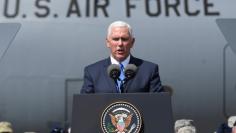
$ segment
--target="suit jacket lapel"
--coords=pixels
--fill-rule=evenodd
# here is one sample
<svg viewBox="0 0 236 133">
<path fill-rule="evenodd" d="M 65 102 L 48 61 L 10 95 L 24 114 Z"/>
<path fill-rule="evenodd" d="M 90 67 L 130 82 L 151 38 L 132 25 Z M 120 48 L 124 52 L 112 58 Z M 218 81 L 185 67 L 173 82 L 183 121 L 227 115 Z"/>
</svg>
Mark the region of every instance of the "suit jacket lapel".
<svg viewBox="0 0 236 133">
<path fill-rule="evenodd" d="M 137 59 L 131 55 L 130 59 L 129 64 L 133 64 L 137 66 L 138 67 L 140 65 L 138 61 L 138 59 Z M 129 88 L 131 88 L 133 81 L 134 78 L 131 79 L 126 82 L 126 85 L 124 89 L 124 92 L 127 92 Z M 137 71 L 138 71 L 138 70 L 137 69 Z M 136 71 L 136 73 L 137 73 L 137 72 Z"/>
<path fill-rule="evenodd" d="M 107 82 L 108 86 L 112 91 L 112 92 L 116 93 L 116 85 L 113 79 L 109 77 L 108 72 L 107 74 L 107 69 L 110 64 L 111 64 L 110 57 L 109 57 L 105 60 L 104 65 L 104 66 L 103 70 L 104 68 L 103 72 L 105 79 Z"/>
</svg>

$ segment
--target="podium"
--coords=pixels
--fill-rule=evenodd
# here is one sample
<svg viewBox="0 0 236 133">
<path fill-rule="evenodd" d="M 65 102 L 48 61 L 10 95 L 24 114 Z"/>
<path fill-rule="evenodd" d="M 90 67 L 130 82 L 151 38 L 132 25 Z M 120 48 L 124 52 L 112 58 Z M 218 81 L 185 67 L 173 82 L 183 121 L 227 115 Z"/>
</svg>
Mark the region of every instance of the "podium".
<svg viewBox="0 0 236 133">
<path fill-rule="evenodd" d="M 74 95 L 73 103 L 72 116 L 72 124 L 71 129 L 72 133 L 108 133 L 112 132 L 116 133 L 120 132 L 129 133 L 174 133 L 174 124 L 172 112 L 171 101 L 171 96 L 167 93 L 124 93 L 120 94 L 114 93 L 107 94 L 80 94 Z"/>
</svg>

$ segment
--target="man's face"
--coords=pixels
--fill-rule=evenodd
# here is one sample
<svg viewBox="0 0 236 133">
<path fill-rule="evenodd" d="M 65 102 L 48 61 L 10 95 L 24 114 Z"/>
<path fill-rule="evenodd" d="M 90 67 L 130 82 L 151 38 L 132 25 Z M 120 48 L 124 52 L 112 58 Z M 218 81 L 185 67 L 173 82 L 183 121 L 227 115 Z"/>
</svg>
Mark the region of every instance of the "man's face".
<svg viewBox="0 0 236 133">
<path fill-rule="evenodd" d="M 130 51 L 133 46 L 134 42 L 134 38 L 130 37 L 132 36 L 130 35 L 127 27 L 113 27 L 111 30 L 111 34 L 107 37 L 106 42 L 108 48 L 110 48 L 112 56 L 118 61 L 120 62 L 126 59 L 130 53 Z"/>
</svg>

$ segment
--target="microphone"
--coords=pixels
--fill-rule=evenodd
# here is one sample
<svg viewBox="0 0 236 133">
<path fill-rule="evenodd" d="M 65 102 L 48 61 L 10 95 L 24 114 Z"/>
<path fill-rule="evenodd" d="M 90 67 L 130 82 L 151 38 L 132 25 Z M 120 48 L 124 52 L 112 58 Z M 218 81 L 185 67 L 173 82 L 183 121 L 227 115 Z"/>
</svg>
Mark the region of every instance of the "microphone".
<svg viewBox="0 0 236 133">
<path fill-rule="evenodd" d="M 136 75 L 137 67 L 136 65 L 132 64 L 128 64 L 125 68 L 124 72 L 125 76 L 124 84 L 122 85 L 124 85 L 124 89 L 122 90 L 123 92 L 121 93 L 126 93 L 127 91 L 127 81 L 134 77 Z"/>
<path fill-rule="evenodd" d="M 125 69 L 124 71 L 126 79 L 127 80 L 128 80 L 134 77 L 136 73 L 137 69 L 137 66 L 133 64 L 128 64 Z"/>
<path fill-rule="evenodd" d="M 119 65 L 113 64 L 112 64 L 107 68 L 107 72 L 110 77 L 115 80 L 117 80 L 119 78 L 121 71 Z"/>
</svg>

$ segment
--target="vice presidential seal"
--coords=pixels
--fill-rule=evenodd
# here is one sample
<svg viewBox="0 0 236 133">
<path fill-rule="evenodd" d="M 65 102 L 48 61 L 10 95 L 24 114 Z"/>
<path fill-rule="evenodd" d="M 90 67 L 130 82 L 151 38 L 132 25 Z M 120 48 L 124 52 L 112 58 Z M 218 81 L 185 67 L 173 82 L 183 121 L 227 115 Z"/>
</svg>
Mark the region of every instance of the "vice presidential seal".
<svg viewBox="0 0 236 133">
<path fill-rule="evenodd" d="M 139 133 L 140 129 L 141 129 L 142 121 L 140 113 L 137 108 L 130 103 L 126 102 L 115 102 L 108 106 L 104 111 L 101 117 L 101 126 L 104 133 Z"/>
</svg>

